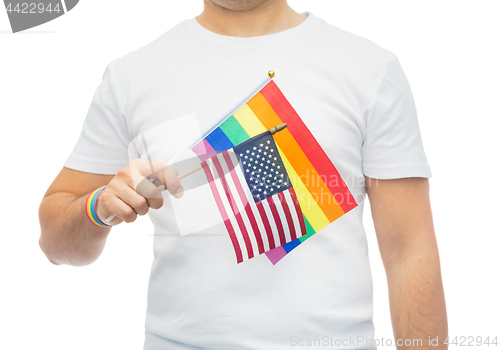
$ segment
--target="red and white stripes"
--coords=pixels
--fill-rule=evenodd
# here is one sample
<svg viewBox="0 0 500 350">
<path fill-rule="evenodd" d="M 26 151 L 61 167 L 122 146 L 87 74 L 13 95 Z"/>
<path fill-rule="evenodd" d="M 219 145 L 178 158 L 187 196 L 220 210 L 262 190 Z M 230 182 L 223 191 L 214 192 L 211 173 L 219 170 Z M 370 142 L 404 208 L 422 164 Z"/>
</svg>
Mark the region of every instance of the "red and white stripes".
<svg viewBox="0 0 500 350">
<path fill-rule="evenodd" d="M 218 208 L 230 237 L 238 263 L 258 255 L 282 245 L 306 234 L 304 219 L 294 191 L 292 187 L 256 203 L 253 198 L 235 154 L 231 150 L 222 152 L 202 163 L 203 168 Z"/>
</svg>

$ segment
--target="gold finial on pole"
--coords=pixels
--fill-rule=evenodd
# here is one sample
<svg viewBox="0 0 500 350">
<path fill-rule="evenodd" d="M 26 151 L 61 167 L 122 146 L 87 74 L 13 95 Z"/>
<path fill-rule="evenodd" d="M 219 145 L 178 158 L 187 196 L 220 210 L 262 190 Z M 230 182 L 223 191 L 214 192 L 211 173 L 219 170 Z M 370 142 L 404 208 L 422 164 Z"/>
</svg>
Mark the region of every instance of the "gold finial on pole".
<svg viewBox="0 0 500 350">
<path fill-rule="evenodd" d="M 275 76 L 275 72 L 271 70 L 268 72 L 268 76 L 271 78 L 273 78 Z"/>
<path fill-rule="evenodd" d="M 276 125 L 275 127 L 271 127 L 269 130 L 269 132 L 273 135 L 278 132 L 281 131 L 287 127 L 287 124 L 285 123 L 281 123 L 283 124 Z"/>
</svg>

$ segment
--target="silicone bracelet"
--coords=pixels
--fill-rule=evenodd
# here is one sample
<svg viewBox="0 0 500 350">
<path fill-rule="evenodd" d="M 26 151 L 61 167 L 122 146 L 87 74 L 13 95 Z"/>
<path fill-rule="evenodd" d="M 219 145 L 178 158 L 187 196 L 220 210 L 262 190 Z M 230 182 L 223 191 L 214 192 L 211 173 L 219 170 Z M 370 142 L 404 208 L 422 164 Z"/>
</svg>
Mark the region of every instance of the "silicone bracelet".
<svg viewBox="0 0 500 350">
<path fill-rule="evenodd" d="M 106 227 L 110 226 L 106 224 L 101 221 L 98 217 L 95 210 L 97 199 L 106 186 L 102 186 L 91 193 L 88 197 L 86 201 L 85 207 L 87 216 L 91 222 L 97 226 L 102 227 Z"/>
</svg>

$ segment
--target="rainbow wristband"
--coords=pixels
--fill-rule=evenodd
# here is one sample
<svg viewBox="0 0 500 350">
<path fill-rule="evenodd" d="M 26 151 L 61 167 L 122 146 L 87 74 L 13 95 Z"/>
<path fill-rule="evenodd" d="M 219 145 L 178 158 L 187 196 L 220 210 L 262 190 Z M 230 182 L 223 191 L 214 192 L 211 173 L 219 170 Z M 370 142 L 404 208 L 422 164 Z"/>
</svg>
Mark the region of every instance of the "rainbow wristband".
<svg viewBox="0 0 500 350">
<path fill-rule="evenodd" d="M 85 207 L 87 216 L 91 222 L 97 226 L 102 227 L 107 227 L 110 226 L 106 224 L 101 221 L 98 217 L 95 210 L 97 199 L 100 194 L 104 189 L 107 186 L 102 186 L 91 193 L 88 197 L 86 201 Z"/>
</svg>

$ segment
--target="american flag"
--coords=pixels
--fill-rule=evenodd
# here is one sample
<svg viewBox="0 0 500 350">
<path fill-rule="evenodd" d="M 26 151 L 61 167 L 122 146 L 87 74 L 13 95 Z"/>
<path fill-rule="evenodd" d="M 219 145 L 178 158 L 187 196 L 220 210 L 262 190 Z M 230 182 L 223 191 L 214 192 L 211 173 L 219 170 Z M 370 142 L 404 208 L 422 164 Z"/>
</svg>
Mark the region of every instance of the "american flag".
<svg viewBox="0 0 500 350">
<path fill-rule="evenodd" d="M 295 193 L 272 136 L 269 132 L 264 132 L 228 150 L 222 152 L 201 163 L 216 203 L 230 237 L 238 263 L 268 251 L 305 235 L 306 229 L 304 218 Z"/>
</svg>

